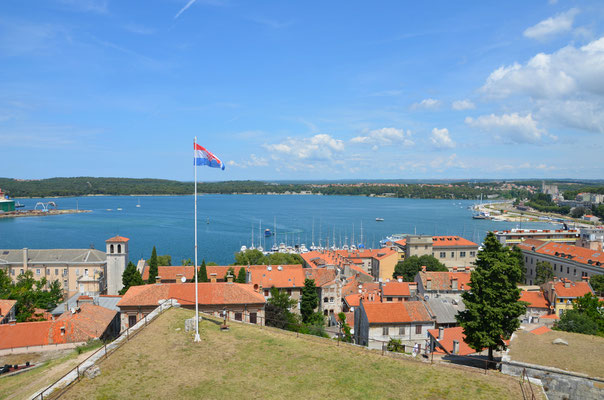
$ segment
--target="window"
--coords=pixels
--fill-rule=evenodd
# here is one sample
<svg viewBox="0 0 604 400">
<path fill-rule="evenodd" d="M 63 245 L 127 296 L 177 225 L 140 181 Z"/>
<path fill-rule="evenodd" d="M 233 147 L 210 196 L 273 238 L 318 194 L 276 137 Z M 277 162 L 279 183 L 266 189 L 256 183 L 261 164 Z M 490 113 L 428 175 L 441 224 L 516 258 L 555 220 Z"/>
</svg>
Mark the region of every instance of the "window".
<svg viewBox="0 0 604 400">
<path fill-rule="evenodd" d="M 135 325 L 137 321 L 136 320 L 136 315 L 129 315 L 128 318 L 129 323 L 129 327 L 131 327 Z"/>
<path fill-rule="evenodd" d="M 392 297 L 387 297 L 387 301 L 390 302 L 392 302 Z"/>
<path fill-rule="evenodd" d="M 405 328 L 406 327 L 403 326 L 399 327 L 399 334 L 400 336 L 404 336 L 405 334 Z"/>
<path fill-rule="evenodd" d="M 466 252 L 464 251 L 460 251 L 460 257 L 464 258 L 465 256 L 466 258 Z"/>
<path fill-rule="evenodd" d="M 455 258 L 455 252 L 451 252 L 451 258 Z"/>
<path fill-rule="evenodd" d="M 570 267 L 567 267 L 567 274 L 571 273 L 570 272 Z"/>
<path fill-rule="evenodd" d="M 87 276 L 88 276 L 88 269 L 85 269 L 84 271 L 84 275 Z"/>
<path fill-rule="evenodd" d="M 476 256 L 476 252 L 474 251 L 470 251 L 470 255 L 471 257 L 475 257 Z"/>
<path fill-rule="evenodd" d="M 266 289 L 264 291 L 264 296 L 267 297 L 269 296 L 269 291 L 270 290 Z"/>
<path fill-rule="evenodd" d="M 20 274 L 23 274 L 24 273 L 24 269 L 20 269 Z"/>
<path fill-rule="evenodd" d="M 121 253 L 121 244 L 118 244 L 117 249 L 117 253 Z"/>
<path fill-rule="evenodd" d="M 255 312 L 251 313 L 249 313 L 249 322 L 253 324 L 257 324 L 257 313 Z"/>
<path fill-rule="evenodd" d="M 67 287 L 68 285 L 68 281 L 66 280 L 64 280 L 64 286 Z"/>
<path fill-rule="evenodd" d="M 440 252 L 440 258 L 446 258 L 446 252 Z"/>
<path fill-rule="evenodd" d="M 114 252 L 114 246 L 112 243 L 110 246 L 110 253 L 113 254 Z"/>
<path fill-rule="evenodd" d="M 416 334 L 421 334 L 422 332 L 422 325 L 416 325 Z"/>
<path fill-rule="evenodd" d="M 67 276 L 67 268 L 66 268 L 64 269 L 63 270 L 63 276 Z"/>
<path fill-rule="evenodd" d="M 242 321 L 242 313 L 240 312 L 235 312 L 234 317 L 236 321 Z"/>
<path fill-rule="evenodd" d="M 59 268 L 55 269 L 55 275 L 59 275 L 59 269 L 57 269 Z"/>
<path fill-rule="evenodd" d="M 574 271 L 573 275 L 576 276 L 577 275 L 577 271 L 575 267 L 574 270 Z"/>
<path fill-rule="evenodd" d="M 329 300 L 330 303 L 334 303 L 334 297 L 331 297 Z"/>
<path fill-rule="evenodd" d="M 385 336 L 389 335 L 389 327 L 383 327 L 383 336 Z"/>
<path fill-rule="evenodd" d="M 11 269 L 11 273 L 14 277 L 15 273 L 15 269 Z"/>
<path fill-rule="evenodd" d="M 36 269 L 36 274 L 39 275 L 40 275 L 40 269 Z"/>
<path fill-rule="evenodd" d="M 327 303 L 328 302 L 328 298 L 326 297 L 324 298 L 323 299 L 323 303 Z"/>
<path fill-rule="evenodd" d="M 290 297 L 292 293 L 292 289 L 287 289 L 287 293 Z"/>
<path fill-rule="evenodd" d="M 76 269 L 75 272 L 76 276 L 79 276 L 79 269 Z"/>
</svg>

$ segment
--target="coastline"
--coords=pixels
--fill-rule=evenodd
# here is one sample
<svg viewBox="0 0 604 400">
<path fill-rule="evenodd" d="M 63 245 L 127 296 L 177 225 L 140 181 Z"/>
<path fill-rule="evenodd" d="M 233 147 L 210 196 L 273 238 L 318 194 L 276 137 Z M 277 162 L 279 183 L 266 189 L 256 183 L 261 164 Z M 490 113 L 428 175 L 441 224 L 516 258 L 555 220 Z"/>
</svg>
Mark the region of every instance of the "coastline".
<svg viewBox="0 0 604 400">
<path fill-rule="evenodd" d="M 38 210 L 29 210 L 25 211 L 19 211 L 4 213 L 0 213 L 0 218 L 6 218 L 29 217 L 39 216 L 58 215 L 70 214 L 89 213 L 93 210 L 50 210 L 46 211 Z"/>
</svg>

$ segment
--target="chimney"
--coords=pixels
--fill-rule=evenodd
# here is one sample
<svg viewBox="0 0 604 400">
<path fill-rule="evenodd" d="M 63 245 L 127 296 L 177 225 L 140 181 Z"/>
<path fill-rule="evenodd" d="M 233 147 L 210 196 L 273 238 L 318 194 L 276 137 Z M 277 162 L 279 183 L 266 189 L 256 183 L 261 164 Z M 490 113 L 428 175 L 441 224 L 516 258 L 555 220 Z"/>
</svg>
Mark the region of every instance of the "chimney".
<svg viewBox="0 0 604 400">
<path fill-rule="evenodd" d="M 229 283 L 233 283 L 233 275 L 229 273 L 227 276 L 227 282 Z"/>
<path fill-rule="evenodd" d="M 459 354 L 459 341 L 457 340 L 453 340 L 453 354 Z"/>
<path fill-rule="evenodd" d="M 439 327 L 438 340 L 441 341 L 444 339 L 444 329 L 443 327 Z"/>
<path fill-rule="evenodd" d="M 432 282 L 431 278 L 427 278 L 426 281 L 426 290 L 432 290 Z"/>
<path fill-rule="evenodd" d="M 28 250 L 27 248 L 23 248 L 23 267 L 25 271 L 27 271 L 28 265 Z"/>
<path fill-rule="evenodd" d="M 422 266 L 422 268 L 421 266 L 422 272 L 426 272 L 427 268 L 426 266 Z"/>
<path fill-rule="evenodd" d="M 570 280 L 569 279 L 565 279 L 564 282 L 564 287 L 566 288 L 570 288 L 571 284 Z"/>
<path fill-rule="evenodd" d="M 453 267 L 453 272 L 457 272 L 457 267 Z"/>
<path fill-rule="evenodd" d="M 452 290 L 458 290 L 458 279 L 456 278 L 452 278 L 451 281 L 451 286 Z"/>
<path fill-rule="evenodd" d="M 160 284 L 161 282 L 161 278 L 160 276 L 156 276 L 155 281 L 156 284 Z"/>
<path fill-rule="evenodd" d="M 217 273 L 211 273 L 210 276 L 210 282 L 212 283 L 216 283 L 217 281 Z"/>
<path fill-rule="evenodd" d="M 410 293 L 410 296 L 415 296 L 417 292 L 417 283 L 415 282 L 410 282 L 408 285 Z"/>
</svg>

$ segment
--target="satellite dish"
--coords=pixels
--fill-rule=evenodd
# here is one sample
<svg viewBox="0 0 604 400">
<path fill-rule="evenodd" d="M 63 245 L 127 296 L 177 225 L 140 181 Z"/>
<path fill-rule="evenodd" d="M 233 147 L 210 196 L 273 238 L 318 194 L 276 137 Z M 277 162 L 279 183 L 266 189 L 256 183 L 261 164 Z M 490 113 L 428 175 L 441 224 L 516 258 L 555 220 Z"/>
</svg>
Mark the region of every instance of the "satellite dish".
<svg viewBox="0 0 604 400">
<path fill-rule="evenodd" d="M 184 283 L 186 282 L 186 277 L 184 276 L 181 277 L 181 282 Z"/>
</svg>

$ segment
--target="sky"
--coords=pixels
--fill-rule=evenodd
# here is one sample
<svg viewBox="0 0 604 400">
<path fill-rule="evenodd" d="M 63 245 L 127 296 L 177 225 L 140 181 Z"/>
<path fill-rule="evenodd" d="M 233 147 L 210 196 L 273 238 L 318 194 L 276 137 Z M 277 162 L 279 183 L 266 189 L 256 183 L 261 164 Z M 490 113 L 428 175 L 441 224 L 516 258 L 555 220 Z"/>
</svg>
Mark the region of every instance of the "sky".
<svg viewBox="0 0 604 400">
<path fill-rule="evenodd" d="M 35 179 L 59 176 L 109 176 L 193 180 L 192 146 L 194 137 L 226 164 L 225 170 L 198 167 L 199 181 L 234 180 L 341 179 L 604 178 L 604 3 L 600 1 L 547 0 L 523 1 L 369 1 L 119 0 L 5 0 L 0 3 L 0 177 Z"/>
</svg>

